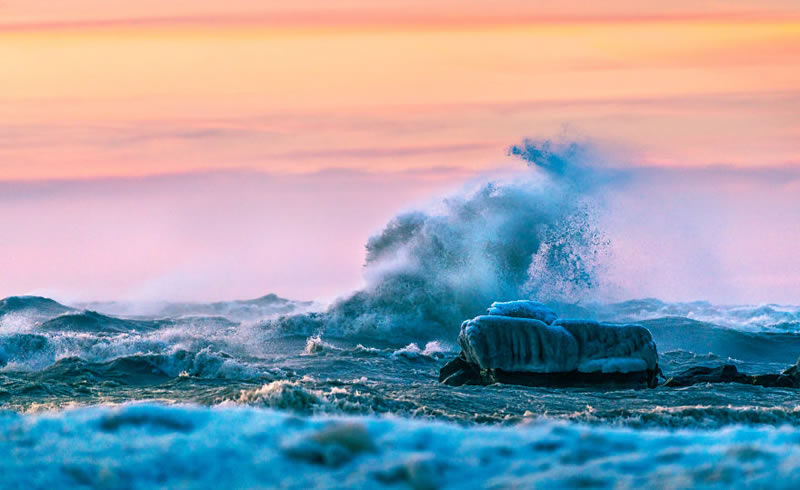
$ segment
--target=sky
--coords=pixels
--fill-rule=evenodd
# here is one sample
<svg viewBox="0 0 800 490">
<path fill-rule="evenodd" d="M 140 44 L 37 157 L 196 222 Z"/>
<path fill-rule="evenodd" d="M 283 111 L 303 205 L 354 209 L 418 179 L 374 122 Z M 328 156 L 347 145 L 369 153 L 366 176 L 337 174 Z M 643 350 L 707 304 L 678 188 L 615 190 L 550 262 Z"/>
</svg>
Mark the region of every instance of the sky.
<svg viewBox="0 0 800 490">
<path fill-rule="evenodd" d="M 73 299 L 227 299 L 275 293 L 298 298 L 331 297 L 359 285 L 365 240 L 397 212 L 454 189 L 465 179 L 511 165 L 505 148 L 527 137 L 588 140 L 628 166 L 663 169 L 694 180 L 696 189 L 718 189 L 706 172 L 699 177 L 691 169 L 729 168 L 759 172 L 800 168 L 800 6 L 795 0 L 718 2 L 564 1 L 322 1 L 268 2 L 249 0 L 137 0 L 0 0 L 0 272 L 0 295 L 38 293 Z M 786 287 L 800 282 L 800 268 L 779 244 L 795 238 L 793 187 L 776 191 L 774 180 L 753 177 L 733 189 L 769 217 L 770 227 L 789 231 L 766 244 L 774 261 L 753 263 L 750 276 L 729 275 L 745 291 L 730 299 L 790 301 L 800 290 Z M 682 276 L 676 276 L 665 290 L 653 281 L 636 289 L 668 297 L 721 296 L 706 282 L 681 290 Z M 728 195 L 696 205 L 727 211 L 730 232 L 743 214 Z M 713 251 L 729 270 L 751 249 L 718 245 Z M 653 263 L 639 263 L 635 270 L 658 270 Z M 778 199 L 766 208 L 765 193 Z"/>
</svg>

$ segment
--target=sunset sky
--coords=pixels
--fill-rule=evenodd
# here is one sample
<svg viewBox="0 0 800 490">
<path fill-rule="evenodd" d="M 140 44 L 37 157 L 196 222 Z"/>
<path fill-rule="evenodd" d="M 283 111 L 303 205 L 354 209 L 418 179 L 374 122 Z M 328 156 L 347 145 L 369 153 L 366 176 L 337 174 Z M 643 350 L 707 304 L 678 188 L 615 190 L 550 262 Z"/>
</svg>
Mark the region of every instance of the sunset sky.
<svg viewBox="0 0 800 490">
<path fill-rule="evenodd" d="M 509 165 L 504 149 L 526 137 L 587 139 L 634 166 L 800 168 L 800 4 L 795 0 L 718 2 L 562 1 L 298 1 L 290 2 L 183 0 L 168 2 L 152 0 L 1 0 L 0 5 L 0 228 L 0 296 L 36 292 L 87 299 L 140 298 L 210 299 L 276 293 L 303 298 L 334 295 L 358 284 L 365 239 L 396 212 L 478 173 Z"/>
</svg>

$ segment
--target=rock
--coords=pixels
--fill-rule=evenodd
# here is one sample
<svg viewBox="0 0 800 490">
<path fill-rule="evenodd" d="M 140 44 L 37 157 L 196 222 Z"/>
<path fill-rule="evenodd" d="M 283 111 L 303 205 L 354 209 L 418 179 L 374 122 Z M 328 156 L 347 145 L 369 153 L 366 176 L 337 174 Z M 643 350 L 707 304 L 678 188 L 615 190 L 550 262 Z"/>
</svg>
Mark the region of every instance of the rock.
<svg viewBox="0 0 800 490">
<path fill-rule="evenodd" d="M 617 325 L 584 320 L 557 320 L 553 311 L 531 300 L 494 304 L 489 308 L 489 313 L 464 322 L 457 340 L 463 351 L 458 357 L 444 366 L 440 372 L 440 382 L 453 386 L 501 383 L 535 386 L 583 386 L 606 385 L 637 387 L 655 386 L 658 370 L 656 346 L 649 331 L 638 325 Z"/>
<path fill-rule="evenodd" d="M 460 355 L 446 364 L 440 369 L 439 382 L 452 386 L 473 385 L 481 384 L 480 372 L 471 364 L 466 361 L 462 352 Z"/>
<path fill-rule="evenodd" d="M 458 340 L 466 361 L 482 370 L 489 369 L 502 369 L 506 371 L 546 372 L 562 372 L 576 370 L 579 360 L 579 347 L 575 338 L 562 328 L 548 325 L 538 320 L 487 315 L 477 317 L 462 324 Z"/>
<path fill-rule="evenodd" d="M 534 301 L 514 301 L 492 304 L 487 314 L 463 322 L 458 339 L 462 352 L 440 369 L 439 381 L 450 386 L 504 384 L 552 387 L 573 387 L 580 386 L 641 388 L 658 386 L 659 369 L 657 350 L 650 331 L 639 325 L 622 325 L 583 320 L 558 319 L 552 310 Z M 683 387 L 703 383 L 736 383 L 768 387 L 800 388 L 800 358 L 797 363 L 779 374 L 752 375 L 739 372 L 735 365 L 729 364 L 717 367 L 695 366 L 667 379 L 661 387 Z"/>
<path fill-rule="evenodd" d="M 658 371 L 654 370 L 637 371 L 625 373 L 609 372 L 610 373 L 598 372 L 585 373 L 578 371 L 550 373 L 507 372 L 497 369 L 481 372 L 481 384 L 487 385 L 497 383 L 539 387 L 587 387 L 620 388 L 654 388 L 657 384 Z"/>
<path fill-rule="evenodd" d="M 739 372 L 735 365 L 729 364 L 716 367 L 697 366 L 688 369 L 683 372 L 668 379 L 661 385 L 665 387 L 683 387 L 703 383 L 736 383 L 768 387 L 800 388 L 800 358 L 797 363 L 778 374 L 770 374 L 750 375 Z"/>
<path fill-rule="evenodd" d="M 466 362 L 477 366 L 479 370 L 498 369 L 509 372 L 547 373 L 582 372 L 623 373 L 655 370 L 657 366 L 657 353 L 655 344 L 649 331 L 638 325 L 616 325 L 583 320 L 559 320 L 550 325 L 531 319 L 485 315 L 463 322 L 458 339 Z"/>
<path fill-rule="evenodd" d="M 737 378 L 741 375 L 736 367 L 730 363 L 725 365 L 716 367 L 697 366 L 690 368 L 685 371 L 666 380 L 662 385 L 666 387 L 682 387 L 689 386 L 700 383 L 720 383 L 735 382 Z"/>
</svg>

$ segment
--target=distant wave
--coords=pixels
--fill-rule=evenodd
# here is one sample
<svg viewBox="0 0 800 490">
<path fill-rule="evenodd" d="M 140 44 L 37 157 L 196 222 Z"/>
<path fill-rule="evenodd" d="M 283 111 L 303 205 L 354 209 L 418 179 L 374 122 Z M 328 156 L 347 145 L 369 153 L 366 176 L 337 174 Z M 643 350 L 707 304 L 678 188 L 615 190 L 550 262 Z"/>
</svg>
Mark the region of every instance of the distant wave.
<svg viewBox="0 0 800 490">
<path fill-rule="evenodd" d="M 330 353 L 358 355 L 370 355 L 381 356 L 393 359 L 405 359 L 414 360 L 422 358 L 437 359 L 442 359 L 446 353 L 454 353 L 453 350 L 447 348 L 437 341 L 432 341 L 425 344 L 424 348 L 420 348 L 416 343 L 411 343 L 401 348 L 395 349 L 388 348 L 384 349 L 373 347 L 367 347 L 357 343 L 356 348 L 348 349 L 335 346 L 323 340 L 318 336 L 311 336 L 306 340 L 306 344 L 304 352 L 305 355 L 322 355 Z"/>
<path fill-rule="evenodd" d="M 47 320 L 37 326 L 37 331 L 48 332 L 80 332 L 96 334 L 135 332 L 144 332 L 157 329 L 161 326 L 157 321 L 130 320 L 111 317 L 91 311 L 67 313 Z"/>
<path fill-rule="evenodd" d="M 640 323 L 651 331 L 657 344 L 662 352 L 670 350 L 684 350 L 700 353 L 711 353 L 744 361 L 774 362 L 792 365 L 800 355 L 800 335 L 793 333 L 776 333 L 770 332 L 756 333 L 728 328 L 678 317 L 679 318 L 667 318 L 641 321 Z"/>
<path fill-rule="evenodd" d="M 13 296 L 0 300 L 0 331 L 11 329 L 17 326 L 22 326 L 55 317 L 59 315 L 77 311 L 77 310 L 61 304 L 51 299 L 34 296 Z"/>
<path fill-rule="evenodd" d="M 154 377 L 174 377 L 185 376 L 232 379 L 236 380 L 259 379 L 271 371 L 207 346 L 193 350 L 186 350 L 177 345 L 161 344 L 152 339 L 131 339 L 128 343 L 121 339 L 103 342 L 92 339 L 68 337 L 52 338 L 43 335 L 27 334 L 15 334 L 0 339 L 0 372 L 21 372 L 39 371 L 56 382 L 72 382 L 86 374 L 91 374 L 96 381 L 118 378 L 126 384 L 136 385 L 145 377 L 152 382 Z"/>
<path fill-rule="evenodd" d="M 191 362 L 206 363 L 213 358 L 221 358 L 219 364 L 248 364 L 246 359 L 265 355 L 268 337 L 263 331 L 246 322 L 237 322 L 221 317 L 187 317 L 154 319 L 140 318 L 120 318 L 91 311 L 81 311 L 66 307 L 50 300 L 22 298 L 22 301 L 4 301 L 8 303 L 23 305 L 0 317 L 0 371 L 36 371 L 50 368 L 61 360 L 73 358 L 90 363 L 101 364 L 120 359 L 161 359 L 160 369 L 169 376 L 177 376 L 182 370 L 191 374 L 216 376 L 213 369 L 206 369 Z M 181 367 L 169 368 L 170 361 Z"/>
<path fill-rule="evenodd" d="M 314 303 L 310 301 L 298 301 L 280 297 L 274 294 L 269 294 L 259 298 L 248 300 L 221 301 L 208 303 L 176 302 L 100 302 L 82 303 L 75 306 L 85 309 L 96 311 L 110 315 L 127 317 L 174 318 L 189 316 L 219 316 L 238 321 L 256 321 L 276 315 L 295 313 L 306 311 L 314 307 Z"/>
<path fill-rule="evenodd" d="M 800 333 L 800 306 L 767 304 L 763 305 L 716 305 L 706 301 L 671 303 L 651 298 L 649 299 L 633 300 L 606 305 L 594 304 L 587 305 L 587 309 L 593 310 L 593 314 L 625 321 L 638 321 L 666 317 L 681 317 L 702 322 L 749 332 Z"/>
</svg>

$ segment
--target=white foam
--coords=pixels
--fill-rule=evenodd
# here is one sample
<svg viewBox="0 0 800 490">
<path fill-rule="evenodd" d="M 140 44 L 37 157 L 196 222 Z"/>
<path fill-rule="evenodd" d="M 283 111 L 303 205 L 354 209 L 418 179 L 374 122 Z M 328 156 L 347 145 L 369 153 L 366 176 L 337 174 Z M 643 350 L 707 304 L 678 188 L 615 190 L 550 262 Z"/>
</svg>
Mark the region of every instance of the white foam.
<svg viewBox="0 0 800 490">
<path fill-rule="evenodd" d="M 412 343 L 391 353 L 391 357 L 395 358 L 402 357 L 413 359 L 421 357 L 442 357 L 447 350 L 437 341 L 427 342 L 423 350 L 416 343 Z"/>
<path fill-rule="evenodd" d="M 324 394 L 318 391 L 305 389 L 301 383 L 284 380 L 275 381 L 253 390 L 243 390 L 237 402 L 245 404 L 262 406 L 280 409 L 288 409 L 303 412 L 311 411 L 319 405 L 327 403 Z"/>
<path fill-rule="evenodd" d="M 458 340 L 468 361 L 485 369 L 500 369 L 511 372 L 551 373 L 577 371 L 584 372 L 625 373 L 656 369 L 658 359 L 656 347 L 649 330 L 637 325 L 615 325 L 583 320 L 557 320 L 551 325 L 532 319 L 486 315 L 463 322 Z"/>
<path fill-rule="evenodd" d="M 249 324 L 233 325 L 200 319 L 185 319 L 174 323 L 170 326 L 150 331 L 136 331 L 108 334 L 104 332 L 47 331 L 11 332 L 0 330 L 0 371 L 36 371 L 46 369 L 63 358 L 76 357 L 88 362 L 103 363 L 130 356 L 152 356 L 160 369 L 171 376 L 176 376 L 184 370 L 193 376 L 210 377 L 250 377 L 259 376 L 262 369 L 250 369 L 250 362 L 242 359 L 263 357 L 268 350 L 268 335 Z"/>
<path fill-rule="evenodd" d="M 340 351 L 341 349 L 327 342 L 323 341 L 319 335 L 315 335 L 307 338 L 305 348 L 303 354 L 306 355 L 314 355 L 321 354 L 327 352 L 331 352 Z"/>
<path fill-rule="evenodd" d="M 511 427 L 484 426 L 470 427 L 431 421 L 367 417 L 306 417 L 269 410 L 227 406 L 214 408 L 131 404 L 114 407 L 96 407 L 35 415 L 4 414 L 0 419 L 0 453 L 13 456 L 0 459 L 4 488 L 71 488 L 75 487 L 180 488 L 524 488 L 797 488 L 800 483 L 800 431 L 793 427 L 729 427 L 719 430 L 672 431 L 635 429 L 546 421 Z"/>
</svg>

